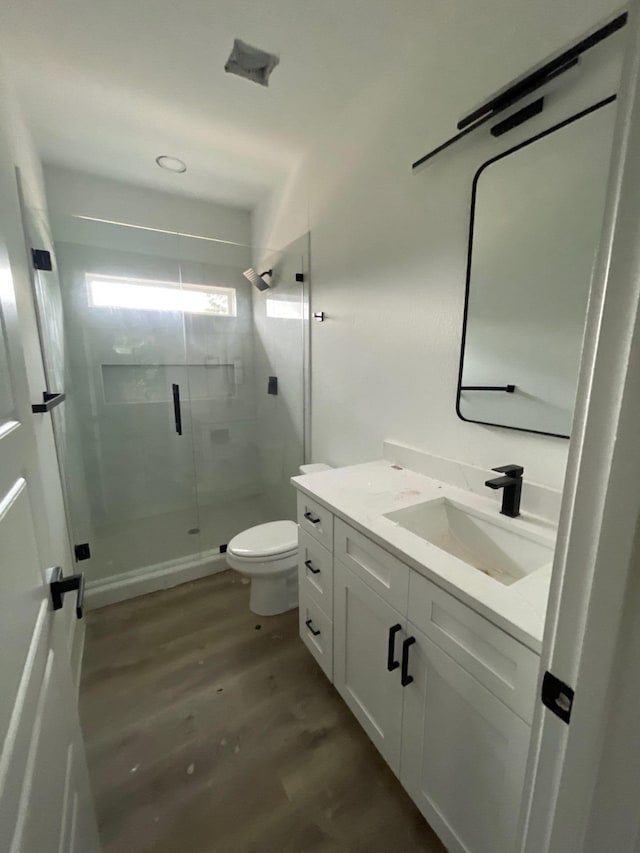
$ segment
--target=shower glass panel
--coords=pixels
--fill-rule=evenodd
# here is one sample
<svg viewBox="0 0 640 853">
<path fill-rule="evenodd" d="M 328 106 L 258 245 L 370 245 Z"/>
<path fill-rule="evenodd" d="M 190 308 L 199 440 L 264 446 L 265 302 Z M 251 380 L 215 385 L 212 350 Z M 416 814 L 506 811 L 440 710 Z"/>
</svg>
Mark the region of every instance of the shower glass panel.
<svg viewBox="0 0 640 853">
<path fill-rule="evenodd" d="M 185 323 L 191 422 L 193 426 L 194 465 L 202 546 L 205 555 L 215 555 L 234 535 L 242 530 L 275 517 L 263 498 L 259 455 L 260 437 L 257 416 L 257 396 L 255 352 L 252 311 L 253 288 L 241 273 L 251 264 L 251 250 L 248 246 L 180 235 L 179 254 L 183 284 L 231 289 L 234 295 L 235 313 L 212 316 L 185 313 Z"/>
<path fill-rule="evenodd" d="M 201 306 L 198 292 L 183 290 L 181 283 L 177 235 L 66 216 L 53 217 L 56 253 L 62 288 L 68 356 L 68 406 L 79 426 L 75 452 L 81 456 L 73 474 L 82 481 L 69 491 L 85 495 L 86 507 L 72 505 L 71 514 L 84 519 L 83 540 L 91 545 L 90 580 L 100 580 L 137 569 L 161 569 L 200 552 L 193 460 L 192 432 L 189 405 L 183 304 Z"/>
<path fill-rule="evenodd" d="M 257 417 L 260 439 L 259 446 L 260 472 L 263 489 L 263 499 L 278 518 L 296 518 L 295 493 L 288 480 L 308 457 L 307 449 L 310 433 L 308 320 L 310 248 L 308 232 L 290 244 L 282 251 L 257 253 L 259 269 L 272 269 L 271 288 L 261 292 L 253 288 L 256 357 Z M 268 394 L 269 377 L 277 379 L 277 395 Z"/>
<path fill-rule="evenodd" d="M 54 245 L 46 210 L 26 206 L 23 201 L 20 173 L 18 169 L 17 177 L 26 245 L 30 263 L 37 321 L 43 359 L 46 387 L 41 390 L 53 393 L 67 393 L 67 357 L 64 332 L 64 313 Z M 51 410 L 57 457 L 61 471 L 73 471 L 74 457 L 69 451 L 77 432 L 77 426 L 65 401 Z M 71 514 L 71 505 L 75 499 L 69 490 L 70 484 L 80 482 L 76 476 L 63 478 L 63 493 L 67 523 L 72 539 L 78 543 L 84 540 L 76 538 L 75 522 L 82 528 L 81 513 Z M 39 270 L 30 254 L 32 249 L 48 254 L 49 263 L 41 262 Z M 75 500 L 84 513 L 85 496 L 82 492 Z"/>
</svg>

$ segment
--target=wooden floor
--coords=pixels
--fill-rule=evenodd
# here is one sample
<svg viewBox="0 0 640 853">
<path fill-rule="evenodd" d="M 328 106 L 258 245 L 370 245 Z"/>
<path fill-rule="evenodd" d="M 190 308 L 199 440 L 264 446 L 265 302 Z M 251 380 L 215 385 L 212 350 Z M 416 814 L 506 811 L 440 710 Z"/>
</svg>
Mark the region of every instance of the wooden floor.
<svg viewBox="0 0 640 853">
<path fill-rule="evenodd" d="M 88 613 L 81 691 L 81 713 L 104 853 L 418 853 L 440 853 L 444 850 L 298 637 L 297 610 L 277 617 L 257 617 L 248 611 L 248 588 L 233 571 Z"/>
</svg>

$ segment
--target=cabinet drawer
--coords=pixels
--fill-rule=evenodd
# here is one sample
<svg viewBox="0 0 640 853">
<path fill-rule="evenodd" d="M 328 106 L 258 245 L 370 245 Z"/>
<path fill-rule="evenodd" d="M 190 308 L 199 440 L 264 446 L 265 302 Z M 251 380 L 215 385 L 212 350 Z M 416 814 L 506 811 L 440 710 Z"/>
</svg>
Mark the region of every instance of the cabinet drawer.
<svg viewBox="0 0 640 853">
<path fill-rule="evenodd" d="M 305 532 L 300 529 L 298 545 L 298 571 L 300 596 L 309 598 L 318 604 L 329 618 L 333 620 L 333 556 L 331 552 Z"/>
<path fill-rule="evenodd" d="M 485 686 L 488 690 L 527 722 L 531 722 L 535 703 L 539 666 L 539 657 L 519 642 L 416 572 L 411 571 L 409 596 L 408 619 Z"/>
<path fill-rule="evenodd" d="M 299 625 L 300 635 L 303 641 L 331 682 L 333 682 L 333 624 L 319 606 L 301 591 L 299 605 Z"/>
<path fill-rule="evenodd" d="M 337 518 L 335 524 L 335 557 L 340 560 L 379 594 L 386 601 L 403 614 L 406 613 L 410 568 L 357 531 Z"/>
<path fill-rule="evenodd" d="M 308 533 L 331 551 L 333 550 L 333 533 L 334 521 L 332 513 L 320 504 L 314 501 L 301 492 L 298 492 L 297 501 L 299 529 Z"/>
</svg>

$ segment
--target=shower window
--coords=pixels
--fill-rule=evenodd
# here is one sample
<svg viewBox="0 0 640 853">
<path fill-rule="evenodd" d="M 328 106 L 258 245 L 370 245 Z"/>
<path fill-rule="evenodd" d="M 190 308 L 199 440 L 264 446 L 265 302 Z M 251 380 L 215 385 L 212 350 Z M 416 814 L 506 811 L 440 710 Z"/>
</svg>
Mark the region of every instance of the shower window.
<svg viewBox="0 0 640 853">
<path fill-rule="evenodd" d="M 86 274 L 89 307 L 126 308 L 140 310 L 167 311 L 179 311 L 195 314 L 235 317 L 237 313 L 236 302 L 236 292 L 234 288 L 142 279 L 122 278 L 91 274 Z"/>
</svg>

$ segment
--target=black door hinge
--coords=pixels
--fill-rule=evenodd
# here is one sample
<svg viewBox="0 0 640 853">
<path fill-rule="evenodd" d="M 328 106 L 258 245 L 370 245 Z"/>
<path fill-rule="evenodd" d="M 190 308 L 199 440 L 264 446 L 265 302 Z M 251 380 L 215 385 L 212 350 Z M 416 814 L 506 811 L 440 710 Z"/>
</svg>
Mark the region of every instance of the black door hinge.
<svg viewBox="0 0 640 853">
<path fill-rule="evenodd" d="M 46 250 L 31 248 L 33 264 L 36 270 L 51 271 L 53 269 L 51 256 L 50 252 Z"/>
<path fill-rule="evenodd" d="M 80 561 L 92 558 L 91 557 L 90 547 L 89 543 L 84 543 L 80 544 L 75 544 L 74 549 L 75 557 L 76 561 Z"/>
<path fill-rule="evenodd" d="M 569 725 L 574 697 L 574 690 L 560 680 L 550 672 L 546 671 L 543 679 L 541 697 L 543 704 L 553 712 L 557 716 Z"/>
</svg>

